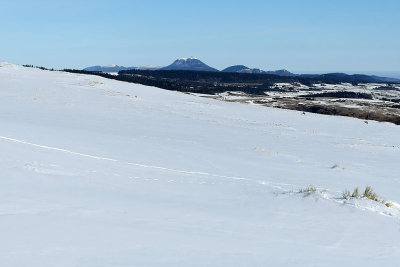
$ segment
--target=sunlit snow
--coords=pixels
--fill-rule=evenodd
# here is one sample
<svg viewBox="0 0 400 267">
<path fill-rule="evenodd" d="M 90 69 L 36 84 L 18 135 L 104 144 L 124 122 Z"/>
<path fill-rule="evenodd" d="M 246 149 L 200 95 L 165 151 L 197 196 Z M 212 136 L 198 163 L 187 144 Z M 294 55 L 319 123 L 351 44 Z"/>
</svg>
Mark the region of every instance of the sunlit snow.
<svg viewBox="0 0 400 267">
<path fill-rule="evenodd" d="M 400 127 L 388 123 L 368 122 L 347 117 L 336 117 L 220 101 L 92 76 L 47 71 L 0 63 L 0 263 L 1 267 L 116 266 L 397 266 L 400 261 Z M 371 200 L 357 199 L 344 200 L 341 194 L 344 189 L 351 190 L 357 186 L 362 189 L 368 184 L 384 199 L 393 203 L 392 208 Z M 315 186 L 318 192 L 308 195 L 297 192 L 309 185 Z"/>
</svg>

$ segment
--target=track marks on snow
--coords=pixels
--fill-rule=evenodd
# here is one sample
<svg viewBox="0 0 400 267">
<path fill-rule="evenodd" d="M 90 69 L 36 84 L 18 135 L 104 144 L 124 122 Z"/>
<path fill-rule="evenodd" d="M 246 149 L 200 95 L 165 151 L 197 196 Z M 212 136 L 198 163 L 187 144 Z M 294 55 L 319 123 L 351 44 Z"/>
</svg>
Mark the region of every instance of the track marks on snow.
<svg viewBox="0 0 400 267">
<path fill-rule="evenodd" d="M 8 137 L 0 136 L 0 139 L 12 142 L 31 146 L 48 150 L 56 151 L 69 154 L 92 159 L 112 162 L 134 166 L 143 168 L 147 168 L 190 175 L 211 177 L 227 179 L 231 180 L 253 182 L 259 185 L 267 186 L 278 191 L 278 194 L 287 194 L 292 195 L 296 193 L 293 188 L 301 188 L 301 187 L 293 184 L 281 183 L 276 183 L 263 180 L 252 179 L 247 177 L 233 176 L 222 175 L 199 171 L 182 170 L 161 166 L 149 165 L 138 163 L 123 161 L 106 157 L 87 154 L 50 146 L 37 144 L 26 141 Z M 386 216 L 396 217 L 396 218 L 400 217 L 400 205 L 396 204 L 393 208 L 386 208 L 374 203 L 371 204 L 369 201 L 359 202 L 351 202 L 344 200 L 337 196 L 340 192 L 325 190 L 325 188 L 323 194 L 316 194 L 315 196 L 329 201 L 333 201 L 339 204 L 351 206 L 358 209 L 371 211 Z M 43 173 L 43 169 L 32 166 L 24 166 L 40 173 Z M 44 170 L 44 174 L 59 174 L 48 170 Z M 174 180 L 170 180 L 169 182 L 174 182 Z M 290 187 L 292 190 L 287 191 Z M 132 177 L 136 179 L 140 177 Z"/>
<path fill-rule="evenodd" d="M 3 136 L 0 136 L 0 139 L 31 146 L 49 150 L 62 152 L 74 155 L 93 159 L 119 163 L 140 167 L 144 168 L 148 168 L 179 173 L 192 175 L 207 176 L 230 179 L 235 180 L 252 180 L 245 177 L 220 175 L 205 172 L 197 171 L 183 170 L 171 168 L 166 167 L 162 166 L 149 165 L 138 163 L 123 161 L 106 157 L 92 155 L 73 151 L 61 148 L 53 147 L 45 145 L 41 145 L 25 141 Z"/>
</svg>

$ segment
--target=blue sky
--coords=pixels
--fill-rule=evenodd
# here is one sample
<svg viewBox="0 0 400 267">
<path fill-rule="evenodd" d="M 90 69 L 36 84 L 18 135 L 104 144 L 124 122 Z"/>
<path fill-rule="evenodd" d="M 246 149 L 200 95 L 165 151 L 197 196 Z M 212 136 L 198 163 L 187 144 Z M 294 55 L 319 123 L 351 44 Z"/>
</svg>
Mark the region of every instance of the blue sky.
<svg viewBox="0 0 400 267">
<path fill-rule="evenodd" d="M 127 66 L 154 65 L 167 65 L 177 58 L 195 56 L 211 66 L 221 69 L 231 65 L 240 64 L 269 70 L 285 68 L 294 71 L 310 72 L 337 71 L 400 71 L 400 0 L 375 1 L 371 0 L 343 0 L 259 1 L 207 1 L 185 1 L 171 0 L 167 1 L 119 0 L 109 1 L 95 0 L 78 1 L 36 0 L 1 0 L 0 6 L 0 60 L 21 64 L 31 64 L 59 68 L 82 68 L 87 66 L 116 64 Z"/>
</svg>

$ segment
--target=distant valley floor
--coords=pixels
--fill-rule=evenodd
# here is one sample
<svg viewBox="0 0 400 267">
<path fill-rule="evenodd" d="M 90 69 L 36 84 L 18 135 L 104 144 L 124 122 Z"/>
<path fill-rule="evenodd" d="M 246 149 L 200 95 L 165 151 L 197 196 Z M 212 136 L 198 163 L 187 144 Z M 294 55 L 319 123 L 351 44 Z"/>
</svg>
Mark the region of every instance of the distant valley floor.
<svg viewBox="0 0 400 267">
<path fill-rule="evenodd" d="M 349 84 L 340 84 L 336 85 L 328 84 L 322 84 L 314 85 L 314 88 L 301 88 L 301 85 L 294 89 L 292 84 L 278 84 L 280 89 L 272 92 L 265 92 L 265 96 L 253 95 L 240 92 L 228 92 L 212 95 L 200 95 L 202 96 L 232 102 L 238 102 L 254 104 L 266 106 L 321 114 L 341 116 L 347 116 L 367 120 L 373 120 L 383 122 L 389 122 L 400 125 L 400 85 L 394 85 L 390 86 L 379 84 L 360 84 L 356 86 Z"/>
</svg>

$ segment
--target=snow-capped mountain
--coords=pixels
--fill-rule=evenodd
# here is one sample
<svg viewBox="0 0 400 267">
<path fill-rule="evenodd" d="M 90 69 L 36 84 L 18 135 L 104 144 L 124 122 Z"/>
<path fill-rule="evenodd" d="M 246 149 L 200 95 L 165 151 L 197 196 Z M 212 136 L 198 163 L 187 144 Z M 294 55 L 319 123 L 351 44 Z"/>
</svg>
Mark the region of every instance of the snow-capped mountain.
<svg viewBox="0 0 400 267">
<path fill-rule="evenodd" d="M 218 70 L 207 65 L 198 59 L 193 57 L 189 57 L 191 58 L 182 58 L 175 61 L 170 65 L 163 68 L 161 69 L 164 70 L 183 70 L 202 71 L 210 71 L 217 72 Z"/>
<path fill-rule="evenodd" d="M 100 66 L 100 65 L 88 67 L 83 70 L 89 71 L 93 71 L 106 72 L 108 73 L 113 72 L 118 72 L 122 70 L 125 70 L 136 69 L 136 67 L 128 67 L 120 66 L 113 64 L 112 65 L 104 66 Z"/>
</svg>

